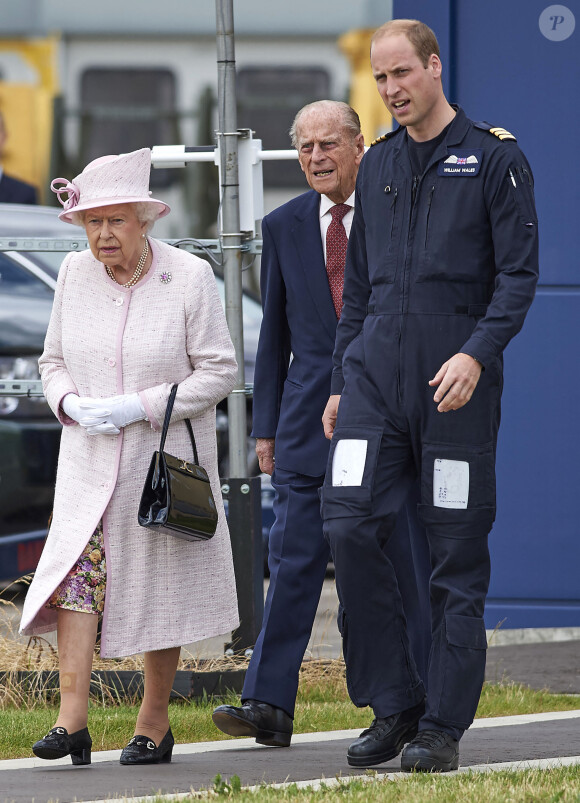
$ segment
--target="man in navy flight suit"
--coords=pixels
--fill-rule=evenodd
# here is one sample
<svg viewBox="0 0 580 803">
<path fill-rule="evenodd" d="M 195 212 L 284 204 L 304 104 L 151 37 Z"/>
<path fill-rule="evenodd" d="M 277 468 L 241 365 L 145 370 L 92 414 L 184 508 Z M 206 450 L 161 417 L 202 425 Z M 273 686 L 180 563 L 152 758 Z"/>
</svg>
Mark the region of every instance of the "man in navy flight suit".
<svg viewBox="0 0 580 803">
<path fill-rule="evenodd" d="M 350 697 L 357 706 L 371 705 L 376 720 L 350 747 L 346 758 L 354 767 L 375 765 L 395 757 L 407 742 L 401 761 L 403 770 L 448 771 L 458 767 L 459 739 L 474 719 L 484 678 L 486 639 L 483 615 L 490 570 L 487 538 L 495 516 L 495 453 L 500 414 L 503 349 L 520 329 L 535 292 L 538 273 L 538 237 L 531 168 L 509 131 L 470 121 L 459 107 L 449 105 L 443 93 L 438 43 L 431 29 L 416 20 L 394 20 L 378 29 L 371 43 L 371 65 L 380 95 L 400 127 L 377 142 L 364 157 L 357 177 L 355 213 L 346 262 L 343 310 L 337 333 L 331 394 L 324 416 L 325 431 L 332 440 L 322 498 L 324 529 L 333 553 L 339 598 L 345 613 L 344 648 Z M 418 514 L 426 528 L 431 554 L 432 645 L 426 689 L 411 665 L 396 571 L 381 547 L 392 535 L 392 521 L 410 485 L 418 477 L 422 486 Z"/>
<path fill-rule="evenodd" d="M 6 174 L 0 165 L 0 202 L 4 203 L 37 204 L 37 192 L 34 186 Z M 0 112 L 0 157 L 2 152 L 7 136 L 3 115 Z"/>
<path fill-rule="evenodd" d="M 364 149 L 358 114 L 347 104 L 333 101 L 318 101 L 299 110 L 290 133 L 311 190 L 290 201 L 264 218 L 261 288 L 264 312 L 256 361 L 253 412 L 257 451 L 262 471 L 273 476 L 275 520 L 269 538 L 270 580 L 262 627 L 246 674 L 241 706 L 219 706 L 212 716 L 217 727 L 233 736 L 254 736 L 259 743 L 284 747 L 290 745 L 300 665 L 309 640 L 329 557 L 329 546 L 323 536 L 319 497 L 330 446 L 324 434 L 321 418 L 329 395 L 333 351 L 338 317 L 340 313 L 346 242 L 353 214 L 355 180 Z M 401 591 L 409 628 L 412 651 L 420 674 L 425 675 L 430 639 L 428 600 L 429 557 L 426 539 L 413 507 L 409 524 L 406 509 L 402 513 L 390 556 L 399 571 Z M 334 230 L 332 220 L 337 213 L 344 215 L 338 225 L 344 248 L 338 257 L 329 241 Z M 336 262 L 338 284 L 333 295 L 328 274 L 329 262 Z"/>
</svg>

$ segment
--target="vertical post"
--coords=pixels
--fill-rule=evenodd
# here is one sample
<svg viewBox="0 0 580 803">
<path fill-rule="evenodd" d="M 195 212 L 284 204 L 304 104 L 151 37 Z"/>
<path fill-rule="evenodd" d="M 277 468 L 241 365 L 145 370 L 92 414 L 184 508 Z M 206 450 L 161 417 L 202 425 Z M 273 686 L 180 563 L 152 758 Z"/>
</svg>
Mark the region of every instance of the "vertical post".
<svg viewBox="0 0 580 803">
<path fill-rule="evenodd" d="M 238 363 L 238 374 L 236 387 L 228 399 L 230 477 L 245 477 L 247 473 L 247 451 L 245 383 L 242 315 L 241 239 L 239 213 L 238 140 L 235 83 L 235 66 L 233 0 L 216 0 L 217 65 L 218 69 L 218 110 L 219 130 L 217 134 L 220 159 L 221 240 L 223 246 L 226 316 Z"/>
<path fill-rule="evenodd" d="M 218 85 L 218 146 L 220 158 L 221 206 L 220 238 L 223 246 L 226 316 L 238 363 L 238 374 L 236 386 L 228 398 L 230 479 L 224 482 L 224 496 L 228 503 L 228 520 L 230 529 L 241 624 L 232 637 L 233 650 L 244 653 L 253 648 L 261 625 L 263 610 L 263 568 L 260 511 L 260 481 L 257 477 L 252 480 L 245 479 L 247 474 L 247 443 L 242 301 L 242 261 L 239 204 L 238 139 L 235 82 L 235 66 L 233 0 L 216 0 L 216 18 Z"/>
</svg>

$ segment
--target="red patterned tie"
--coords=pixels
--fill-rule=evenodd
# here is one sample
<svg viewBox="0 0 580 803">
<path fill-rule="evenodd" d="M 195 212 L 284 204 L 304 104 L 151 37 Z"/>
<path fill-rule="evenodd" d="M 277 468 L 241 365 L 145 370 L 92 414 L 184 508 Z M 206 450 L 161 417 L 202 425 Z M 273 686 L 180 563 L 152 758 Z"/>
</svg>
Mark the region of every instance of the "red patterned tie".
<svg viewBox="0 0 580 803">
<path fill-rule="evenodd" d="M 327 230 L 326 239 L 326 268 L 333 302 L 337 317 L 340 318 L 342 306 L 342 299 L 344 280 L 344 271 L 348 240 L 342 220 L 352 207 L 346 204 L 338 204 L 330 208 L 332 219 Z"/>
</svg>

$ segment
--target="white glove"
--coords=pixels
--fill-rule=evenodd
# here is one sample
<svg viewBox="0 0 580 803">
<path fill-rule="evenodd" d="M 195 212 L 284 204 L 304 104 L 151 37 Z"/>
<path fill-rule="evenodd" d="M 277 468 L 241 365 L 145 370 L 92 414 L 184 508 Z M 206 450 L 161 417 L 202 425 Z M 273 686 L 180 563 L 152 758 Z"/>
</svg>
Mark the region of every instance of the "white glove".
<svg viewBox="0 0 580 803">
<path fill-rule="evenodd" d="M 79 423 L 90 434 L 118 435 L 122 427 L 140 420 L 146 420 L 145 410 L 137 393 L 100 399 L 85 397 L 81 397 L 71 392 L 62 399 L 61 406 L 66 415 Z"/>
<path fill-rule="evenodd" d="M 114 435 L 119 434 L 120 429 L 132 423 L 142 420 L 146 420 L 146 414 L 138 393 L 129 394 L 101 399 L 83 399 L 79 402 L 82 413 L 79 423 L 86 428 L 88 434 L 105 434 Z"/>
<path fill-rule="evenodd" d="M 80 406 L 81 398 L 76 394 L 71 392 L 64 396 L 60 405 L 66 415 L 78 423 L 79 423 L 83 413 Z"/>
<path fill-rule="evenodd" d="M 88 397 L 79 397 L 77 394 L 69 393 L 62 399 L 61 406 L 66 415 L 73 419 L 83 427 L 91 435 L 99 434 L 118 435 L 120 431 L 110 420 L 111 410 L 103 405 L 101 400 Z"/>
</svg>

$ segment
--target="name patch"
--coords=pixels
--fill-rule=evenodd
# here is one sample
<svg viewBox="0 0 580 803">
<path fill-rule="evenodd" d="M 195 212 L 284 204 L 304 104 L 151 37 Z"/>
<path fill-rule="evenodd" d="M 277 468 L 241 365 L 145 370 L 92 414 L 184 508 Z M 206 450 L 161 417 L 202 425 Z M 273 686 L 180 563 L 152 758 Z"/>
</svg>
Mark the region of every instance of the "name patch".
<svg viewBox="0 0 580 803">
<path fill-rule="evenodd" d="M 474 177 L 479 173 L 482 161 L 483 153 L 483 149 L 475 149 L 471 150 L 463 149 L 450 149 L 446 158 L 439 163 L 438 168 L 438 175 L 443 176 L 455 176 Z"/>
</svg>

